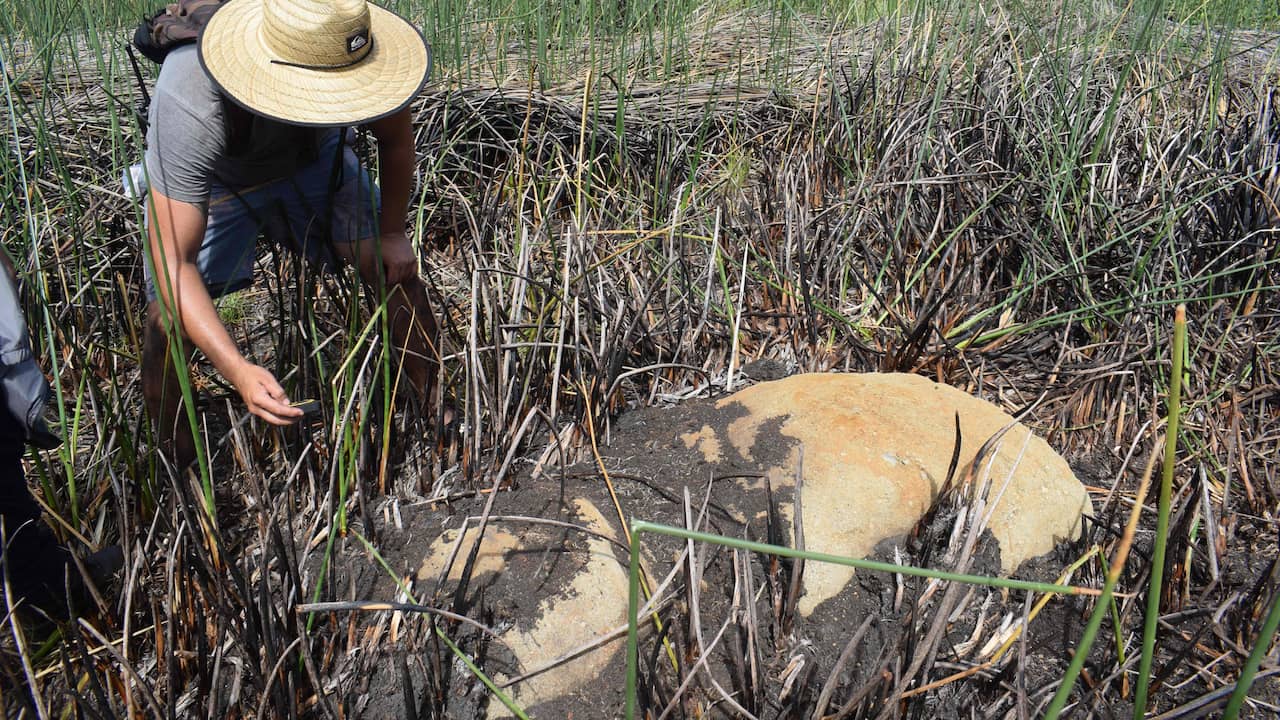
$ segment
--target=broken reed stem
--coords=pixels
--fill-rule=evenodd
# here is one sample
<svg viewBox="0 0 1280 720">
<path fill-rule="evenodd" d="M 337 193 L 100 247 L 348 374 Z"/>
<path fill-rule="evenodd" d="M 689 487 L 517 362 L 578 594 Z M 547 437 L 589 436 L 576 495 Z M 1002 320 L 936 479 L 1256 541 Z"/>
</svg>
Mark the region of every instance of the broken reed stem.
<svg viewBox="0 0 1280 720">
<path fill-rule="evenodd" d="M 527 714 L 505 693 L 459 648 L 451 640 L 438 626 L 433 623 L 433 629 L 435 633 L 467 668 L 476 677 L 490 690 L 498 700 L 520 720 L 529 720 Z"/>
<path fill-rule="evenodd" d="M 1176 457 L 1178 429 L 1181 406 L 1181 389 L 1186 331 L 1186 304 L 1179 304 L 1175 311 L 1171 374 L 1169 388 L 1168 413 L 1158 510 L 1144 627 L 1142 650 L 1134 709 L 1134 718 L 1141 718 L 1145 713 L 1148 698 L 1150 675 L 1153 660 L 1156 630 L 1159 617 L 1170 510 L 1172 479 Z M 1142 505 L 1142 493 L 1137 498 L 1137 507 Z"/>
<path fill-rule="evenodd" d="M 721 545 L 746 551 L 821 562 L 825 562 L 867 570 L 1007 589 L 1078 596 L 1101 596 L 1101 589 L 997 577 L 955 573 L 947 571 L 830 554 L 816 551 L 802 550 L 680 528 L 642 521 L 634 521 L 631 526 L 633 537 L 636 530 Z"/>
<path fill-rule="evenodd" d="M 974 675 L 994 667 L 998 659 L 991 659 L 948 676 L 901 693 L 898 699 L 902 700 L 923 694 Z"/>
<path fill-rule="evenodd" d="M 1135 502 L 1123 535 L 1117 548 L 1114 559 L 1107 571 L 1101 596 L 1095 605 L 1080 642 L 1076 648 L 1063 679 L 1044 715 L 1044 720 L 1056 720 L 1066 703 L 1075 685 L 1075 681 L 1082 669 L 1103 619 L 1109 612 L 1114 589 L 1125 567 L 1141 515 L 1142 502 Z M 1142 476 L 1136 496 L 1140 499 L 1148 490 L 1157 455 L 1154 448 Z"/>
<path fill-rule="evenodd" d="M 630 528 L 630 544 L 627 653 L 626 663 L 625 718 L 633 720 L 635 716 L 638 663 L 638 620 L 640 585 L 640 538 L 643 533 L 648 532 L 692 541 L 716 544 L 750 552 L 829 563 L 861 569 L 909 576 L 933 578 L 968 584 L 1045 593 L 1095 596 L 1101 594 L 1099 590 L 1072 586 L 984 576 L 962 574 L 791 548 L 690 530 L 642 521 L 634 521 Z M 1121 549 L 1127 554 L 1127 544 L 1122 544 Z M 1117 567 L 1122 568 L 1124 563 L 1117 563 Z"/>
<path fill-rule="evenodd" d="M 1055 596 L 1047 593 L 1033 606 L 1027 615 L 1025 622 L 1021 623 L 1013 634 L 1001 644 L 991 658 L 992 663 L 999 662 L 1004 655 L 1029 629 L 1030 624 Z M 1062 573 L 1058 577 L 1057 584 L 1066 584 L 1077 570 L 1095 556 L 1102 557 L 1102 549 L 1096 545 L 1076 560 Z"/>
<path fill-rule="evenodd" d="M 622 508 L 615 489 L 602 456 L 599 452 L 588 388 L 583 384 L 579 385 L 586 404 L 585 416 L 587 427 L 587 434 L 591 444 L 593 457 L 605 482 L 629 547 L 635 547 L 627 518 Z M 673 669 L 678 670 L 679 664 L 675 651 L 665 634 L 660 616 L 655 608 L 652 614 L 654 625 L 664 637 L 664 646 Z M 642 571 L 641 582 L 646 601 L 652 599 L 653 595 L 649 579 Z"/>
<path fill-rule="evenodd" d="M 483 624 L 468 617 L 439 608 L 413 603 L 381 601 L 332 601 L 326 602 L 299 603 L 294 608 L 300 613 L 350 612 L 377 612 L 386 611 L 419 613 L 437 616 L 472 626 L 490 637 L 498 638 L 500 634 Z"/>
<path fill-rule="evenodd" d="M 1280 594 L 1277 594 L 1253 648 L 1247 660 L 1224 712 L 1224 720 L 1236 720 L 1263 658 L 1267 653 L 1280 622 Z"/>
</svg>

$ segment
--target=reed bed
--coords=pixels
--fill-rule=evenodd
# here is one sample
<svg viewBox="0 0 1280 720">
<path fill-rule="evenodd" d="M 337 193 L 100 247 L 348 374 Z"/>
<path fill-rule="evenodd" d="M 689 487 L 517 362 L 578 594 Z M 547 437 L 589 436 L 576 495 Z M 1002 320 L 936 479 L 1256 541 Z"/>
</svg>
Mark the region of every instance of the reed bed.
<svg viewBox="0 0 1280 720">
<path fill-rule="evenodd" d="M 1164 429 L 1174 305 L 1186 304 L 1188 335 L 1149 711 L 1185 718 L 1225 704 L 1277 598 L 1275 525 L 1280 441 L 1280 207 L 1280 109 L 1276 108 L 1274 35 L 1236 29 L 1200 6 L 1029 8 L 1013 2 L 977 7 L 923 4 L 838 9 L 590 6 L 576 31 L 562 27 L 570 8 L 511 7 L 514 21 L 478 20 L 466 5 L 400 9 L 426 25 L 436 47 L 440 81 L 415 104 L 420 178 L 411 220 L 446 333 L 443 392 L 466 417 L 460 438 L 443 437 L 434 418 L 391 402 L 387 357 L 372 302 L 349 275 L 317 276 L 287 257 L 262 256 L 257 287 L 222 304 L 231 331 L 298 396 L 321 398 L 324 423 L 279 433 L 252 423 L 213 372 L 198 368 L 208 475 L 177 475 L 154 454 L 138 378 L 143 297 L 138 206 L 120 191 L 119 173 L 141 154 L 132 108 L 138 94 L 117 33 L 78 30 L 92 15 L 5 14 L 0 239 L 22 272 L 37 349 L 58 390 L 54 410 L 67 443 L 30 461 L 51 516 L 73 546 L 124 545 L 128 565 L 120 599 L 101 619 L 72 626 L 43 646 L 8 642 L 0 652 L 3 700 L 10 716 L 349 717 L 368 709 L 367 671 L 392 640 L 386 623 L 341 613 L 299 613 L 298 604 L 353 599 L 361 577 L 381 573 L 377 536 L 395 502 L 443 501 L 578 459 L 620 411 L 736 389 L 747 361 L 773 359 L 794 371 L 916 371 L 988 398 L 1025 418 L 1089 478 L 1098 512 L 1079 548 L 1074 584 L 1101 588 L 1133 507 L 1156 499 L 1134 492 Z M 1031 717 L 1047 706 L 1059 683 L 1031 686 L 1013 653 L 997 665 L 946 657 L 942 627 L 973 596 L 946 591 L 903 625 L 898 660 L 870 679 L 825 666 L 798 681 L 814 690 L 778 703 L 778 684 L 758 680 L 749 690 L 757 717 L 925 717 L 955 686 L 988 688 L 956 695 L 960 716 Z M 1108 615 L 1066 707 L 1077 717 L 1114 717 L 1132 707 L 1156 513 L 1142 512 Z M 424 620 L 412 637 L 429 673 L 419 717 L 450 717 L 453 649 L 468 651 L 457 624 Z M 741 715 L 654 675 L 641 706 Z M 1245 715 L 1275 710 L 1274 660 L 1264 658 Z M 1061 600 L 1082 627 L 1095 599 Z M 1230 12 L 1234 22 L 1259 22 L 1244 5 Z"/>
</svg>

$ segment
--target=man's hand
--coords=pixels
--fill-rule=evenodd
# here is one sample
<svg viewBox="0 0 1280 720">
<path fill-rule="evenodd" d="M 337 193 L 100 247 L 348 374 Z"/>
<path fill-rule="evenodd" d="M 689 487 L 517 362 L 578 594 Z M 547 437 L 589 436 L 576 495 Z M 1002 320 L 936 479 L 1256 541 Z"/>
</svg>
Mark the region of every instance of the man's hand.
<svg viewBox="0 0 1280 720">
<path fill-rule="evenodd" d="M 263 367 L 246 362 L 230 379 L 237 389 L 251 412 L 261 418 L 274 425 L 285 426 L 293 424 L 304 416 L 303 410 L 288 404 L 288 397 L 273 375 Z"/>
<path fill-rule="evenodd" d="M 412 246 L 405 232 L 402 230 L 383 233 L 380 239 L 380 248 L 386 284 L 392 286 L 408 281 L 417 276 L 418 270 L 417 258 Z"/>
</svg>

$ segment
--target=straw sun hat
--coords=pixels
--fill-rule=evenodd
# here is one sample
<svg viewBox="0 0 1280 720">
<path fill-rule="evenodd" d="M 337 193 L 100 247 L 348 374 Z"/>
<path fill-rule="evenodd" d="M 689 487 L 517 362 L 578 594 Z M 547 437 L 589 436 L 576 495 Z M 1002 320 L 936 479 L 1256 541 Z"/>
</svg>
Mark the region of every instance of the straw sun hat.
<svg viewBox="0 0 1280 720">
<path fill-rule="evenodd" d="M 339 126 L 360 124 L 389 115 L 405 107 L 425 84 L 430 68 L 430 52 L 419 30 L 401 16 L 362 0 L 228 0 L 213 14 L 199 39 L 199 57 L 206 71 L 227 96 L 257 114 L 296 125 Z"/>
</svg>

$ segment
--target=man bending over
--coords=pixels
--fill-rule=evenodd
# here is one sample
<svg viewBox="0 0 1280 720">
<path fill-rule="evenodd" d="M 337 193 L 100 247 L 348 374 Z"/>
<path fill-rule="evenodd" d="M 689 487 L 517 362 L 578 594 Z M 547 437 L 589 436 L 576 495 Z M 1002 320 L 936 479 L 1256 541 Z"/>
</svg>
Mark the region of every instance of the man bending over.
<svg viewBox="0 0 1280 720">
<path fill-rule="evenodd" d="M 212 15 L 197 44 L 174 49 L 163 62 L 150 110 L 145 166 L 151 190 L 147 210 L 149 310 L 143 362 L 144 391 L 148 409 L 180 468 L 194 460 L 193 433 L 182 406 L 180 375 L 187 371 L 185 343 L 178 363 L 171 348 L 178 337 L 193 342 L 240 394 L 251 413 L 274 425 L 289 425 L 303 417 L 270 371 L 246 359 L 220 320 L 213 299 L 251 284 L 258 235 L 319 265 L 354 264 L 368 286 L 385 290 L 393 341 L 401 351 L 404 377 L 429 402 L 437 369 L 437 330 L 405 224 L 415 156 L 408 105 L 426 83 L 429 54 L 419 30 L 399 16 L 361 0 L 229 0 Z M 350 127 L 367 126 L 377 142 L 381 188 L 376 187 L 345 141 Z"/>
</svg>

